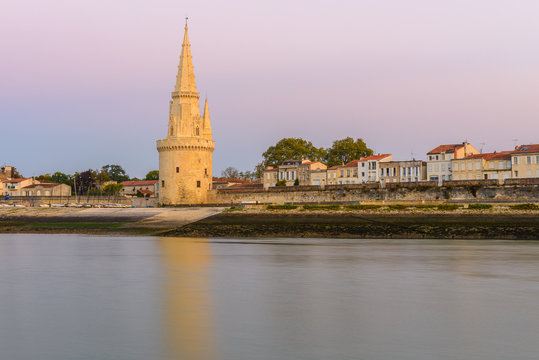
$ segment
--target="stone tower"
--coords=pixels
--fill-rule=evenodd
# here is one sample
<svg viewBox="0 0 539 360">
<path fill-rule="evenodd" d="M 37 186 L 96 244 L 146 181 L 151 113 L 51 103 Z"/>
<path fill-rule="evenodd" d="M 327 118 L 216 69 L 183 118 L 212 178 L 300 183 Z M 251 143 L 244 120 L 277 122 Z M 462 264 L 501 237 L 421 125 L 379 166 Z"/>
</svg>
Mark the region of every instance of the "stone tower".
<svg viewBox="0 0 539 360">
<path fill-rule="evenodd" d="M 200 115 L 199 100 L 199 94 L 196 88 L 194 72 L 188 35 L 188 28 L 186 23 L 176 82 L 170 103 L 168 129 L 166 139 L 157 140 L 157 149 L 159 153 L 159 203 L 163 205 L 186 204 L 198 204 L 207 203 L 208 193 L 212 186 L 212 155 L 214 147 L 207 99 L 205 103 L 203 115 Z"/>
</svg>

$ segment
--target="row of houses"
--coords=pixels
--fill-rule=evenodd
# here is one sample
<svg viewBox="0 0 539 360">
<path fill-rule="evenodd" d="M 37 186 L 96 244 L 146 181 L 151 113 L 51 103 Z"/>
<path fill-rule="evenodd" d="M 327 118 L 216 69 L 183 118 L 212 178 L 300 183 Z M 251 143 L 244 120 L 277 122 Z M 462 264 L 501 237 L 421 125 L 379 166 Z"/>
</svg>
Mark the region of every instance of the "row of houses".
<svg viewBox="0 0 539 360">
<path fill-rule="evenodd" d="M 71 196 L 71 188 L 69 185 L 56 183 L 42 182 L 32 178 L 11 178 L 0 181 L 0 191 L 3 197 L 20 196 Z"/>
<path fill-rule="evenodd" d="M 300 185 L 313 185 L 317 186 L 345 184 L 377 183 L 381 184 L 407 182 L 463 180 L 497 179 L 501 180 L 511 178 L 539 178 L 539 144 L 517 146 L 514 150 L 489 153 L 480 153 L 477 149 L 467 142 L 455 144 L 440 145 L 427 153 L 427 161 L 418 160 L 394 161 L 392 154 L 379 154 L 355 160 L 343 165 L 328 168 L 321 162 L 306 160 L 288 160 L 276 167 L 269 167 L 265 169 L 263 176 L 264 188 L 274 187 L 278 184 L 287 186 Z"/>
</svg>

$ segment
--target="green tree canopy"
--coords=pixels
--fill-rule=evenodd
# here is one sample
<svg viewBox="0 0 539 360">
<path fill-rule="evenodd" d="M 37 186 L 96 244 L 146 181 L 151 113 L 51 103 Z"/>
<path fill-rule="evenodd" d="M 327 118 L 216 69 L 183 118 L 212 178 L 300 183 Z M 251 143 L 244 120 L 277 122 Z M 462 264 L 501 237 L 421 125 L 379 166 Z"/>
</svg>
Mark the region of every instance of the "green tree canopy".
<svg viewBox="0 0 539 360">
<path fill-rule="evenodd" d="M 75 173 L 74 178 L 75 178 L 76 192 L 78 194 L 87 194 L 90 189 L 91 189 L 92 185 L 95 180 L 96 176 L 96 172 L 93 170 L 89 169 L 89 170 L 79 173 Z"/>
<path fill-rule="evenodd" d="M 111 164 L 113 165 L 106 165 L 102 167 L 102 171 L 106 173 L 109 176 L 110 180 L 116 181 L 119 182 L 128 181 L 129 177 L 126 173 L 124 169 L 119 165 Z"/>
<path fill-rule="evenodd" d="M 264 168 L 268 166 L 279 166 L 283 161 L 291 159 L 299 160 L 304 159 L 309 159 L 313 161 L 322 161 L 326 158 L 326 153 L 325 149 L 316 147 L 309 141 L 299 138 L 282 138 L 276 145 L 268 147 L 267 151 L 262 154 L 264 160 L 262 164 Z"/>
<path fill-rule="evenodd" d="M 373 154 L 373 150 L 367 147 L 366 143 L 360 138 L 354 141 L 353 137 L 348 137 L 343 139 L 334 141 L 332 147 L 327 150 L 326 161 L 328 167 L 339 165 L 364 157 L 369 156 Z"/>
<path fill-rule="evenodd" d="M 157 170 L 152 170 L 147 173 L 144 180 L 159 180 L 159 171 Z"/>
<path fill-rule="evenodd" d="M 52 182 L 52 178 L 50 174 L 47 173 L 47 174 L 40 175 L 34 178 L 37 180 L 43 182 Z"/>
<path fill-rule="evenodd" d="M 117 184 L 112 183 L 110 184 L 108 184 L 103 187 L 103 194 L 106 195 L 119 195 L 123 188 L 123 185 L 121 184 L 115 183 Z"/>
</svg>

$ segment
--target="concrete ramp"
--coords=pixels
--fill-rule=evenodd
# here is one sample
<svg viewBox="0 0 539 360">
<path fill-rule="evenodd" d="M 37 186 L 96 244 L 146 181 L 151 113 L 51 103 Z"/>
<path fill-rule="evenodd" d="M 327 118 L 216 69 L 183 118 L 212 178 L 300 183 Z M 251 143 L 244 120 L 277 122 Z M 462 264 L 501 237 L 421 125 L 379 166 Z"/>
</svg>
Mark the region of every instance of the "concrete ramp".
<svg viewBox="0 0 539 360">
<path fill-rule="evenodd" d="M 174 208 L 154 209 L 160 211 L 133 224 L 133 226 L 164 227 L 165 228 L 180 227 L 187 224 L 192 223 L 217 214 L 222 212 L 226 207 L 187 207 L 185 208 Z"/>
</svg>

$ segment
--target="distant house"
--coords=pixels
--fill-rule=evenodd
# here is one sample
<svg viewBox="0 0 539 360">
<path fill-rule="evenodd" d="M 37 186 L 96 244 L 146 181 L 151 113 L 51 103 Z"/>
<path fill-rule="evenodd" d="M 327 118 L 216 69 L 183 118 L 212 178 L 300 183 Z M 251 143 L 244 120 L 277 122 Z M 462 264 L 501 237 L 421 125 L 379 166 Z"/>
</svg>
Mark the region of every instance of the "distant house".
<svg viewBox="0 0 539 360">
<path fill-rule="evenodd" d="M 451 161 L 454 159 L 458 159 L 479 153 L 479 151 L 467 142 L 456 144 L 441 145 L 433 149 L 427 153 L 427 179 L 430 181 L 452 180 L 452 172 Z"/>
<path fill-rule="evenodd" d="M 366 183 L 379 182 L 380 178 L 379 174 L 380 163 L 392 161 L 392 154 L 379 154 L 377 155 L 372 155 L 368 157 L 360 159 L 357 164 L 358 172 L 358 177 L 359 183 Z"/>
<path fill-rule="evenodd" d="M 266 188 L 273 186 L 279 181 L 285 181 L 287 186 L 293 186 L 296 181 L 301 185 L 325 185 L 327 180 L 326 175 L 327 166 L 319 161 L 311 161 L 307 159 L 299 160 L 290 159 L 285 161 L 276 168 L 270 167 L 264 170 L 263 181 L 265 189 Z"/>
<path fill-rule="evenodd" d="M 501 152 L 479 154 L 475 154 L 462 158 L 452 160 L 452 180 L 468 180 L 491 179 L 506 179 L 511 177 L 511 151 L 503 151 Z"/>
<path fill-rule="evenodd" d="M 328 184 L 332 185 L 345 184 L 355 184 L 359 183 L 358 170 L 358 163 L 362 160 L 353 160 L 343 165 L 330 167 L 327 171 Z"/>
<path fill-rule="evenodd" d="M 2 186 L 2 195 L 5 196 L 9 195 L 10 196 L 23 196 L 21 189 L 27 186 L 35 184 L 39 184 L 39 181 L 32 178 L 15 178 L 13 179 L 4 180 L 1 182 Z"/>
<path fill-rule="evenodd" d="M 21 188 L 20 193 L 22 194 L 19 196 L 66 196 L 66 197 L 71 195 L 71 188 L 69 185 L 56 183 L 36 183 Z"/>
<path fill-rule="evenodd" d="M 539 144 L 532 144 L 530 145 L 524 145 L 518 146 L 515 150 L 511 152 L 512 168 L 512 172 L 513 178 L 539 178 Z"/>
<path fill-rule="evenodd" d="M 143 196 L 148 197 L 157 197 L 159 192 L 159 180 L 144 180 L 142 181 L 125 181 L 119 184 L 123 185 L 122 193 L 120 194 L 127 196 L 137 196 L 137 192 L 140 191 Z"/>
<path fill-rule="evenodd" d="M 15 168 L 11 166 L 4 166 L 0 168 L 0 180 L 12 179 L 15 173 Z"/>
<path fill-rule="evenodd" d="M 417 182 L 426 180 L 427 174 L 427 163 L 420 160 L 410 160 L 408 161 L 396 161 L 380 162 L 379 164 L 380 182 L 384 184 L 389 183 L 412 182 Z"/>
</svg>

